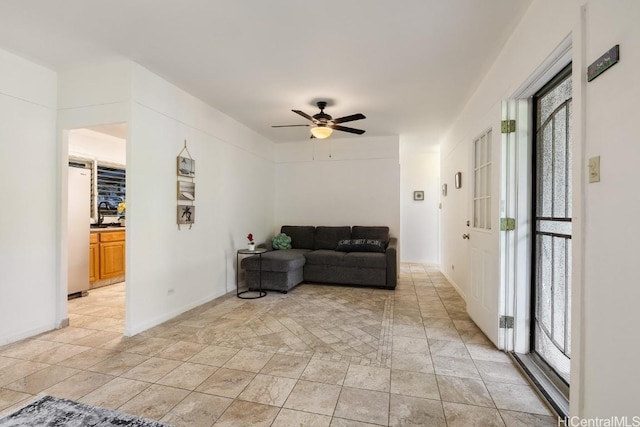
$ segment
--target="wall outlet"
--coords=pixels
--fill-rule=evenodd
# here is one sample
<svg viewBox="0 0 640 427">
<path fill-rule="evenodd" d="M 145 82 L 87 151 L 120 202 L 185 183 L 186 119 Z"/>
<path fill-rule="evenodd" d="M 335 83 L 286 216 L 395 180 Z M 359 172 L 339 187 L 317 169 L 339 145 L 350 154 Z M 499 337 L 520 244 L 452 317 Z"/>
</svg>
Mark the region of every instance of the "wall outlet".
<svg viewBox="0 0 640 427">
<path fill-rule="evenodd" d="M 588 164 L 589 176 L 589 183 L 600 182 L 600 155 L 595 157 L 589 158 Z"/>
</svg>

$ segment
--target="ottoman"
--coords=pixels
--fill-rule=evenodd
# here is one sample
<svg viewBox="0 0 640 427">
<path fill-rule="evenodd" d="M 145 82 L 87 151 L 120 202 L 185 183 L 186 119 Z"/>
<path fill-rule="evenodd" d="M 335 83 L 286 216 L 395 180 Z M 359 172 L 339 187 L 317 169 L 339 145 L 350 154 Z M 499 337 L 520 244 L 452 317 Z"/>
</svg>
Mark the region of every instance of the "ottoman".
<svg viewBox="0 0 640 427">
<path fill-rule="evenodd" d="M 303 267 L 305 263 L 305 259 L 304 254 L 311 251 L 308 249 L 289 249 L 287 250 L 280 250 L 270 251 L 262 255 L 262 288 L 266 290 L 272 290 L 286 293 L 291 289 L 299 284 L 303 281 Z M 257 256 L 253 256 L 242 259 L 241 264 L 246 273 L 245 278 L 247 286 L 251 289 L 255 289 L 259 287 L 260 273 L 260 258 Z"/>
</svg>

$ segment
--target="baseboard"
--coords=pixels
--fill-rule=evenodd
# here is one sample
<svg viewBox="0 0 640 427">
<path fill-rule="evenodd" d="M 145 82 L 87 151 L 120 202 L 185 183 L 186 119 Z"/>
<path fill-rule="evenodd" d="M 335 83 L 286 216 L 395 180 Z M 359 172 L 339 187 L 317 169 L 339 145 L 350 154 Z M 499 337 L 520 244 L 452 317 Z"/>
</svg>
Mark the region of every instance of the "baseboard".
<svg viewBox="0 0 640 427">
<path fill-rule="evenodd" d="M 52 322 L 48 324 L 34 328 L 28 330 L 5 336 L 0 337 L 0 346 L 6 345 L 15 342 L 46 332 L 56 329 L 55 323 Z"/>
<path fill-rule="evenodd" d="M 445 277 L 449 282 L 456 290 L 466 303 L 466 296 L 464 292 L 462 291 L 460 287 L 444 270 L 440 269 L 440 271 Z"/>
<path fill-rule="evenodd" d="M 439 262 L 438 261 L 430 260 L 401 260 L 399 265 L 402 264 L 417 264 L 433 266 L 439 266 Z"/>
<path fill-rule="evenodd" d="M 209 302 L 226 294 L 226 289 L 221 291 L 207 296 L 201 299 L 183 306 L 146 322 L 144 322 L 138 325 L 134 325 L 130 328 L 126 328 L 124 332 L 124 336 L 131 336 L 136 335 L 171 319 L 192 309 Z"/>
</svg>

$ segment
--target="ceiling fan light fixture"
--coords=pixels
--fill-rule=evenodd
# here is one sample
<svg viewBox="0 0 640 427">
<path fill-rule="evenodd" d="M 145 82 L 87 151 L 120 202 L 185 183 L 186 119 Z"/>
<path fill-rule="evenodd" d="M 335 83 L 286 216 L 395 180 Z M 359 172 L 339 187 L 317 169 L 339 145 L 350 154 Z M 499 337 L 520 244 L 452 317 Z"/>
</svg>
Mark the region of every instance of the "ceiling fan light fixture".
<svg viewBox="0 0 640 427">
<path fill-rule="evenodd" d="M 284 127 L 296 127 L 300 126 L 309 127 L 311 132 L 312 138 L 325 139 L 329 137 L 334 130 L 360 135 L 364 134 L 365 130 L 344 126 L 341 124 L 348 122 L 365 119 L 364 114 L 358 113 L 334 119 L 328 114 L 323 111 L 327 104 L 324 100 L 317 102 L 320 112 L 312 116 L 300 110 L 290 110 L 312 123 L 308 124 L 276 125 L 271 127 L 277 128 Z"/>
<path fill-rule="evenodd" d="M 315 138 L 319 139 L 323 139 L 327 138 L 332 134 L 333 130 L 332 128 L 322 125 L 318 125 L 320 126 L 312 127 L 311 129 L 311 133 Z"/>
</svg>

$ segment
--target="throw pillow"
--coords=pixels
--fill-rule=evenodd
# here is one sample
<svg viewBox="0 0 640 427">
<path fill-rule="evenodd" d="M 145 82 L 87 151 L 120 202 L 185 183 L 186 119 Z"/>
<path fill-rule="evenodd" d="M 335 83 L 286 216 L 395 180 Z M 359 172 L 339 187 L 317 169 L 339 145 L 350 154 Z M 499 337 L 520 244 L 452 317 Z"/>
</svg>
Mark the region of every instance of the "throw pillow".
<svg viewBox="0 0 640 427">
<path fill-rule="evenodd" d="M 291 237 L 290 237 L 284 233 L 280 233 L 272 238 L 272 245 L 274 249 L 278 250 L 282 250 L 291 249 Z"/>
<path fill-rule="evenodd" d="M 384 243 L 380 240 L 376 239 L 346 239 L 344 240 L 340 240 L 337 247 L 336 246 L 336 251 L 347 252 L 375 252 L 384 253 L 385 251 Z"/>
</svg>

